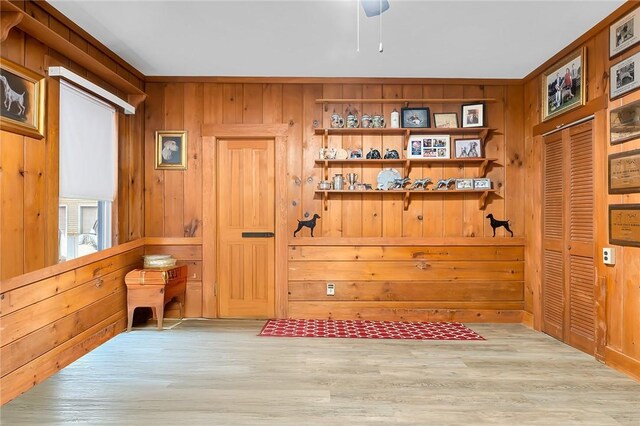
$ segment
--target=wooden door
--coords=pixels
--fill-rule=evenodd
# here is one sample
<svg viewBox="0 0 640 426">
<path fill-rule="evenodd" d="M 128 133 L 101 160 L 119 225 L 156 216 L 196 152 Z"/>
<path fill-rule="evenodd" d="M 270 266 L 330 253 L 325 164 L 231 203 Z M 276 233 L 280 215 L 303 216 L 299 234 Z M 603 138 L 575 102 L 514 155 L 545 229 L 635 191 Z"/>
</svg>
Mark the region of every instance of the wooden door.
<svg viewBox="0 0 640 426">
<path fill-rule="evenodd" d="M 593 145 L 592 122 L 590 121 L 545 137 L 543 240 L 542 326 L 543 331 L 592 355 L 595 349 L 595 289 L 594 198 Z"/>
<path fill-rule="evenodd" d="M 274 140 L 258 139 L 256 140 L 220 140 L 218 146 L 218 266 L 219 316 L 225 318 L 270 318 L 274 316 L 274 306 L 275 278 L 274 274 L 275 254 L 274 234 L 275 222 Z"/>
</svg>

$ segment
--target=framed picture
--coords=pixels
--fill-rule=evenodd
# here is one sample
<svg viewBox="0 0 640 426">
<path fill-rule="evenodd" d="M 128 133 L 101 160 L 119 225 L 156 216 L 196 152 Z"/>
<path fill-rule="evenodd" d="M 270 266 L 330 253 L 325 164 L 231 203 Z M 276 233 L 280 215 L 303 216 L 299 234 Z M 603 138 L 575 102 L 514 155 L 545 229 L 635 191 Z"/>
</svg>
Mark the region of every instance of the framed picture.
<svg viewBox="0 0 640 426">
<path fill-rule="evenodd" d="M 457 113 L 453 112 L 449 113 L 433 113 L 434 121 L 434 128 L 458 128 L 458 120 Z"/>
<path fill-rule="evenodd" d="M 542 78 L 542 120 L 545 121 L 577 107 L 584 105 L 586 100 L 585 89 L 582 76 L 586 74 L 586 49 L 582 48 L 575 51 L 560 61 L 543 73 Z"/>
<path fill-rule="evenodd" d="M 477 178 L 473 179 L 473 189 L 478 190 L 486 190 L 491 189 L 491 180 L 488 178 Z"/>
<path fill-rule="evenodd" d="M 407 148 L 407 158 L 441 159 L 450 159 L 450 135 L 410 135 Z"/>
<path fill-rule="evenodd" d="M 430 112 L 429 108 L 402 108 L 401 112 L 402 126 L 404 128 L 430 128 Z"/>
<path fill-rule="evenodd" d="M 608 180 L 609 194 L 617 194 L 640 193 L 640 149 L 608 155 Z"/>
<path fill-rule="evenodd" d="M 609 33 L 610 44 L 609 47 L 609 57 L 611 58 L 621 53 L 637 43 L 640 39 L 638 31 L 640 31 L 640 15 L 637 9 L 610 26 Z"/>
<path fill-rule="evenodd" d="M 450 159 L 450 135 L 429 135 L 422 137 L 422 158 L 429 159 Z"/>
<path fill-rule="evenodd" d="M 470 179 L 466 178 L 464 179 L 456 179 L 455 182 L 455 186 L 456 190 L 473 190 L 474 188 L 474 179 Z"/>
<path fill-rule="evenodd" d="M 482 153 L 480 139 L 458 139 L 454 141 L 455 147 L 455 158 L 482 158 Z"/>
<path fill-rule="evenodd" d="M 476 104 L 470 104 L 462 105 L 462 128 L 484 127 L 484 103 L 478 103 Z"/>
<path fill-rule="evenodd" d="M 187 166 L 187 131 L 156 131 L 155 154 L 155 168 L 167 170 L 186 170 Z"/>
<path fill-rule="evenodd" d="M 611 66 L 610 73 L 610 99 L 614 99 L 639 88 L 640 86 L 640 80 L 636 74 L 636 64 L 640 65 L 640 53 L 636 53 L 636 54 Z"/>
<path fill-rule="evenodd" d="M 629 246 L 640 247 L 640 204 L 615 204 L 609 206 L 609 240 L 610 244 L 615 244 L 625 246 Z"/>
<path fill-rule="evenodd" d="M 0 128 L 7 131 L 39 139 L 44 137 L 45 85 L 45 77 L 17 64 L 3 58 L 0 64 L 0 88 L 2 101 L 0 105 Z"/>
<path fill-rule="evenodd" d="M 610 115 L 610 144 L 615 145 L 630 140 L 635 139 L 640 137 L 640 101 L 636 101 L 611 110 Z"/>
</svg>

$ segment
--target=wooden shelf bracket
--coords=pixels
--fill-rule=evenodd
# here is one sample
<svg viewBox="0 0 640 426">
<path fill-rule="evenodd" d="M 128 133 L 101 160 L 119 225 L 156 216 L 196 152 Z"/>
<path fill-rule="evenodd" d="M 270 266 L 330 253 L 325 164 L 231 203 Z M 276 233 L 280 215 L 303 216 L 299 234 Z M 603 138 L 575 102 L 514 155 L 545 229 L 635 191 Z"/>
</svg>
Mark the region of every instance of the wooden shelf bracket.
<svg viewBox="0 0 640 426">
<path fill-rule="evenodd" d="M 487 199 L 490 192 L 488 191 L 484 191 L 480 197 L 479 200 L 479 208 L 480 210 L 484 210 L 486 206 Z"/>
<path fill-rule="evenodd" d="M 0 42 L 4 42 L 8 36 L 9 33 L 12 28 L 19 24 L 22 19 L 23 15 L 18 12 L 3 12 L 0 16 Z"/>
</svg>

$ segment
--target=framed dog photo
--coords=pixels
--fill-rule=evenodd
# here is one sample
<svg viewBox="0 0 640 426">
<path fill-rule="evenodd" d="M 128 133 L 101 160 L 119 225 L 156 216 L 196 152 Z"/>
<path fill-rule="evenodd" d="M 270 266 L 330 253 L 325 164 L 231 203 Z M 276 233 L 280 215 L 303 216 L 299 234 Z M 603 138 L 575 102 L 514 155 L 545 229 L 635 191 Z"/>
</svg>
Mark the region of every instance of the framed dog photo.
<svg viewBox="0 0 640 426">
<path fill-rule="evenodd" d="M 575 51 L 558 62 L 544 72 L 542 76 L 542 97 L 542 120 L 545 121 L 573 109 L 584 105 L 586 100 L 585 87 L 583 83 L 583 78 L 586 74 L 586 49 L 584 47 Z"/>
<path fill-rule="evenodd" d="M 457 113 L 454 112 L 450 113 L 433 113 L 434 123 L 434 128 L 458 128 L 458 118 Z"/>
<path fill-rule="evenodd" d="M 474 179 L 470 179 L 466 178 L 464 179 L 456 179 L 455 184 L 456 191 L 457 190 L 473 190 L 474 188 Z"/>
<path fill-rule="evenodd" d="M 462 105 L 462 128 L 484 127 L 484 107 L 485 107 L 483 103 L 478 103 L 476 104 L 470 104 Z"/>
<path fill-rule="evenodd" d="M 155 169 L 172 170 L 186 170 L 187 166 L 187 131 L 156 131 L 155 154 Z"/>
<path fill-rule="evenodd" d="M 45 77 L 38 74 L 28 69 L 3 58 L 0 64 L 0 88 L 2 101 L 0 105 L 0 128 L 7 131 L 39 139 L 44 137 L 45 84 Z"/>
<path fill-rule="evenodd" d="M 610 26 L 609 33 L 610 44 L 609 49 L 609 57 L 611 58 L 619 54 L 638 43 L 640 40 L 639 34 L 640 28 L 640 14 L 638 8 Z"/>
<path fill-rule="evenodd" d="M 401 123 L 403 128 L 430 128 L 430 112 L 429 108 L 401 108 Z"/>
<path fill-rule="evenodd" d="M 422 158 L 427 159 L 450 159 L 450 135 L 428 135 L 426 136 L 422 136 Z"/>
<path fill-rule="evenodd" d="M 632 56 L 613 65 L 610 70 L 610 99 L 615 99 L 639 88 L 640 86 L 640 80 L 636 73 L 636 65 L 640 66 L 640 53 L 637 53 Z"/>
<path fill-rule="evenodd" d="M 454 141 L 455 147 L 455 158 L 482 158 L 482 153 L 480 139 L 458 139 Z"/>
<path fill-rule="evenodd" d="M 491 188 L 491 180 L 488 178 L 476 178 L 474 179 L 473 180 L 474 188 L 472 189 L 479 190 L 490 190 Z"/>
</svg>

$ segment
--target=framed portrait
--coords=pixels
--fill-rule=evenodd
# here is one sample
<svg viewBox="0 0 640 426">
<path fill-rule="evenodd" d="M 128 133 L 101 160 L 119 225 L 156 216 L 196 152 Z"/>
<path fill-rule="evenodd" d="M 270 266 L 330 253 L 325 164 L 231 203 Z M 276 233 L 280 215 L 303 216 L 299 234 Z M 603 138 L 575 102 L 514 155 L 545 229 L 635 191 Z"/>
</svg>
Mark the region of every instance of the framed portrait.
<svg viewBox="0 0 640 426">
<path fill-rule="evenodd" d="M 155 154 L 155 169 L 172 170 L 186 170 L 187 166 L 187 131 L 156 131 Z"/>
<path fill-rule="evenodd" d="M 640 204 L 614 204 L 609 206 L 609 243 L 624 246 L 629 246 L 640 247 Z"/>
<path fill-rule="evenodd" d="M 640 137 L 640 101 L 636 101 L 611 110 L 610 115 L 610 142 L 612 146 L 630 140 L 635 139 Z"/>
<path fill-rule="evenodd" d="M 44 137 L 45 89 L 45 77 L 17 64 L 3 58 L 0 64 L 0 88 L 2 101 L 0 105 L 0 128 L 7 131 L 39 139 Z"/>
<path fill-rule="evenodd" d="M 401 123 L 403 128 L 430 128 L 430 112 L 429 108 L 401 108 Z"/>
<path fill-rule="evenodd" d="M 463 179 L 456 179 L 455 182 L 455 186 L 456 190 L 473 190 L 474 188 L 474 179 L 465 178 Z"/>
<path fill-rule="evenodd" d="M 636 54 L 611 66 L 610 73 L 610 99 L 615 99 L 639 88 L 640 86 L 640 80 L 636 73 L 636 65 L 640 65 L 640 53 L 636 53 Z"/>
<path fill-rule="evenodd" d="M 609 194 L 617 194 L 640 193 L 640 149 L 608 155 L 608 180 Z"/>
<path fill-rule="evenodd" d="M 480 158 L 483 156 L 481 147 L 482 147 L 480 139 L 458 139 L 454 141 L 455 149 L 455 158 Z"/>
<path fill-rule="evenodd" d="M 585 104 L 586 98 L 585 87 L 582 76 L 586 75 L 586 48 L 582 48 L 575 51 L 555 64 L 542 74 L 542 120 L 545 121 L 573 109 Z"/>
<path fill-rule="evenodd" d="M 610 26 L 609 31 L 609 37 L 610 41 L 609 46 L 609 57 L 611 58 L 619 54 L 638 43 L 640 39 L 638 32 L 640 29 L 640 15 L 636 9 Z"/>
<path fill-rule="evenodd" d="M 458 128 L 458 118 L 457 113 L 453 112 L 448 113 L 433 113 L 434 123 L 434 128 Z"/>
<path fill-rule="evenodd" d="M 462 128 L 484 127 L 484 107 L 485 107 L 483 103 L 478 103 L 476 104 L 470 104 L 462 105 L 462 111 L 461 115 L 462 119 Z"/>
<path fill-rule="evenodd" d="M 490 190 L 491 188 L 491 180 L 488 178 L 476 178 L 472 180 L 474 185 L 473 189 L 478 190 Z"/>
</svg>

